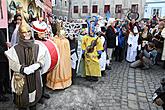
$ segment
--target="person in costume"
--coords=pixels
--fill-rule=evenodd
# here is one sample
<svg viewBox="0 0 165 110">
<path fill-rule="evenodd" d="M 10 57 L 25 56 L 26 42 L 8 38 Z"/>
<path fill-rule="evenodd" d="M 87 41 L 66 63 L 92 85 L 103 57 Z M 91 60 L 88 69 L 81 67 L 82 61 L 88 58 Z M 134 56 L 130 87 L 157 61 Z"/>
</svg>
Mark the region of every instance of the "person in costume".
<svg viewBox="0 0 165 110">
<path fill-rule="evenodd" d="M 32 28 L 34 32 L 34 36 L 35 40 L 38 40 L 44 42 L 45 41 L 46 42 L 47 41 L 46 37 L 46 33 L 47 25 L 44 21 L 33 21 L 32 24 Z M 42 94 L 43 92 L 42 97 L 42 99 L 38 102 L 42 104 L 45 102 L 43 102 L 43 98 L 49 99 L 50 98 L 49 94 L 45 93 L 45 89 L 46 83 L 47 72 L 45 73 L 43 73 L 42 76 L 42 80 L 43 86 L 42 91 L 43 89 Z"/>
<path fill-rule="evenodd" d="M 78 47 L 78 40 L 77 40 L 80 33 L 81 26 L 80 23 L 72 22 L 74 23 L 67 22 L 65 23 L 64 24 L 64 31 L 65 29 L 67 39 L 69 40 L 71 52 L 71 57 L 72 71 L 72 84 L 76 83 L 75 82 L 76 74 L 76 72 L 78 61 L 78 55 L 77 51 Z"/>
<path fill-rule="evenodd" d="M 94 20 L 90 21 L 89 20 L 88 18 L 87 21 L 89 29 L 88 35 L 84 36 L 82 40 L 82 55 L 84 59 L 85 63 L 85 73 L 87 80 L 96 81 L 98 81 L 98 77 L 101 77 L 101 72 L 100 68 L 99 59 L 101 57 L 102 49 L 103 51 L 103 46 L 100 38 L 98 37 L 96 37 L 95 30 L 95 28 L 94 28 L 97 22 L 96 18 L 94 22 L 92 21 Z"/>
<path fill-rule="evenodd" d="M 84 72 L 85 67 L 84 66 L 84 60 L 82 58 L 82 47 L 81 49 L 82 41 L 83 37 L 87 35 L 87 32 L 85 28 L 82 28 L 82 32 L 81 30 L 79 37 L 78 35 L 78 45 L 77 49 L 78 59 L 78 64 L 77 65 L 76 76 L 80 77 L 78 76 L 83 77 L 85 76 L 85 70 Z"/>
<path fill-rule="evenodd" d="M 53 90 L 60 89 L 64 89 L 68 87 L 72 84 L 72 78 L 71 63 L 70 46 L 69 41 L 70 40 L 66 39 L 66 35 L 65 32 L 62 27 L 62 22 L 58 21 L 57 21 L 56 25 L 56 29 L 54 29 L 53 28 L 53 33 L 55 36 L 53 39 L 54 42 L 57 46 L 59 50 L 60 58 L 59 65 L 55 68 L 54 69 L 54 70 L 48 73 L 47 78 L 47 83 L 46 85 Z M 54 31 L 57 30 L 56 34 Z M 52 27 L 54 28 L 54 26 Z"/>
<path fill-rule="evenodd" d="M 138 44 L 139 34 L 137 26 L 134 26 L 133 31 L 132 30 L 129 34 L 127 44 L 128 42 L 127 55 L 126 60 L 129 62 L 134 62 L 136 60 L 137 52 Z"/>
<path fill-rule="evenodd" d="M 5 53 L 9 61 L 9 67 L 14 71 L 12 79 L 12 90 L 14 94 L 14 102 L 19 109 L 20 110 L 25 110 L 28 108 L 31 110 L 36 110 L 36 104 L 40 99 L 42 95 L 41 70 L 41 69 L 44 64 L 45 60 L 45 51 L 42 47 L 35 43 L 32 37 L 30 26 L 23 20 L 18 30 L 19 32 L 19 40 L 18 44 L 17 44 L 9 49 L 10 50 L 5 51 Z"/>
<path fill-rule="evenodd" d="M 101 55 L 101 58 L 99 59 L 100 63 L 101 73 L 103 77 L 105 75 L 106 63 L 106 56 L 107 58 L 106 49 L 106 42 L 107 42 L 105 38 L 106 27 L 105 29 L 105 27 L 101 27 L 101 32 L 97 34 L 99 34 L 98 37 L 99 35 L 102 43 L 102 45 L 104 49 Z"/>
</svg>

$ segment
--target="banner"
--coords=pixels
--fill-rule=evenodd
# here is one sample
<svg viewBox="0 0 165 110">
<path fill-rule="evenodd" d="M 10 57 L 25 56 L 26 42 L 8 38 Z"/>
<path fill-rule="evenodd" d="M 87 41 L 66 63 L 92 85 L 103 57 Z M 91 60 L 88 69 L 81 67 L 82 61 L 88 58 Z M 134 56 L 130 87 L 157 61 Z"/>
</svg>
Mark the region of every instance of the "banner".
<svg viewBox="0 0 165 110">
<path fill-rule="evenodd" d="M 0 28 L 7 28 L 8 27 L 8 23 L 7 12 L 7 7 L 6 0 L 0 0 Z"/>
</svg>

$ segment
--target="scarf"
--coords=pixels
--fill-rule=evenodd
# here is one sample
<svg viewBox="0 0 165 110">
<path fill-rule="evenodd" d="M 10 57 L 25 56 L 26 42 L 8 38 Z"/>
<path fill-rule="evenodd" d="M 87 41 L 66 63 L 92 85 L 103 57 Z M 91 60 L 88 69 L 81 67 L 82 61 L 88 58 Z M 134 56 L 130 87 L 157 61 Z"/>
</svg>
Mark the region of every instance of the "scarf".
<svg viewBox="0 0 165 110">
<path fill-rule="evenodd" d="M 29 66 L 30 65 L 34 63 L 34 40 L 30 40 L 32 39 L 28 40 L 22 39 L 20 36 L 19 40 L 18 45 L 22 46 L 24 48 L 25 56 L 25 65 Z"/>
</svg>

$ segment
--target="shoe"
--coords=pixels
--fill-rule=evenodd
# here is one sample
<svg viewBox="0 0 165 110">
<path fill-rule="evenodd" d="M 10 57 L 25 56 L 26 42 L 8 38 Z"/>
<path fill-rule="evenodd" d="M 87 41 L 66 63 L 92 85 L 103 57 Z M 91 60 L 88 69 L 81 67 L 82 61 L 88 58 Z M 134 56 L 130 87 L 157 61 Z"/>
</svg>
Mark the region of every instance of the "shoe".
<svg viewBox="0 0 165 110">
<path fill-rule="evenodd" d="M 38 103 L 43 104 L 44 104 L 44 99 L 42 97 L 38 102 Z"/>
<path fill-rule="evenodd" d="M 98 77 L 91 77 L 91 81 L 96 82 L 98 81 Z"/>
<path fill-rule="evenodd" d="M 9 98 L 5 96 L 0 96 L 0 102 L 5 102 L 9 101 Z"/>
<path fill-rule="evenodd" d="M 43 93 L 42 97 L 48 99 L 50 98 L 50 95 L 45 93 Z"/>
<path fill-rule="evenodd" d="M 101 76 L 105 76 L 105 74 L 106 76 L 105 71 L 101 71 Z"/>
<path fill-rule="evenodd" d="M 5 93 L 9 94 L 13 94 L 12 93 L 11 89 L 7 89 L 6 88 Z"/>
<path fill-rule="evenodd" d="M 144 70 L 148 70 L 149 68 L 150 67 L 145 67 L 145 66 L 140 69 Z"/>
<path fill-rule="evenodd" d="M 87 81 L 91 81 L 91 77 L 90 76 L 86 76 L 85 78 Z"/>
<path fill-rule="evenodd" d="M 106 69 L 111 70 L 112 70 L 111 66 L 106 66 Z"/>
</svg>

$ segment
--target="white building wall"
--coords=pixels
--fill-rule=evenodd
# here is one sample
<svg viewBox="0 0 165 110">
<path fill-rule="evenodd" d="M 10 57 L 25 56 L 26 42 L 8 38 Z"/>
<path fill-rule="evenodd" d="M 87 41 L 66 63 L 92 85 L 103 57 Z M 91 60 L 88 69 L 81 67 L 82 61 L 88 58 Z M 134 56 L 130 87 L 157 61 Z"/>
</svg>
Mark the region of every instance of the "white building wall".
<svg viewBox="0 0 165 110">
<path fill-rule="evenodd" d="M 71 0 L 72 4 L 71 5 L 71 18 L 75 19 L 80 18 L 84 18 L 86 16 L 100 15 L 104 17 L 105 16 L 104 9 L 104 5 L 110 5 L 110 9 L 111 17 L 117 17 L 116 12 L 115 14 L 115 9 L 116 5 L 121 4 L 122 4 L 122 9 L 125 9 L 125 11 L 123 11 L 123 15 L 128 9 L 130 9 L 132 4 L 138 4 L 138 11 L 141 17 L 144 16 L 143 13 L 144 9 L 144 5 L 146 0 Z M 64 6 L 64 2 L 65 0 L 62 0 L 63 1 L 63 4 L 61 8 L 60 3 L 61 0 L 57 0 L 56 1 L 57 3 L 55 7 L 54 8 L 54 12 L 57 16 L 62 15 L 62 16 L 66 16 L 65 14 L 69 15 L 68 14 L 68 6 L 66 7 Z M 93 13 L 92 12 L 92 6 L 95 5 L 93 4 L 98 5 L 98 12 L 97 14 Z M 87 5 L 88 7 L 88 13 L 82 13 L 82 7 L 83 5 Z M 78 7 L 79 5 L 79 11 L 78 15 L 77 13 L 73 13 L 74 9 L 73 7 L 77 5 Z M 122 16 L 120 17 L 125 17 L 123 16 Z M 67 0 L 68 1 L 70 0 Z"/>
<path fill-rule="evenodd" d="M 151 11 L 155 8 L 160 8 L 160 17 L 164 17 L 165 15 L 165 2 L 163 3 L 150 3 L 146 4 L 145 8 L 144 17 L 145 18 L 150 18 L 154 15 L 151 14 L 154 13 Z"/>
</svg>

